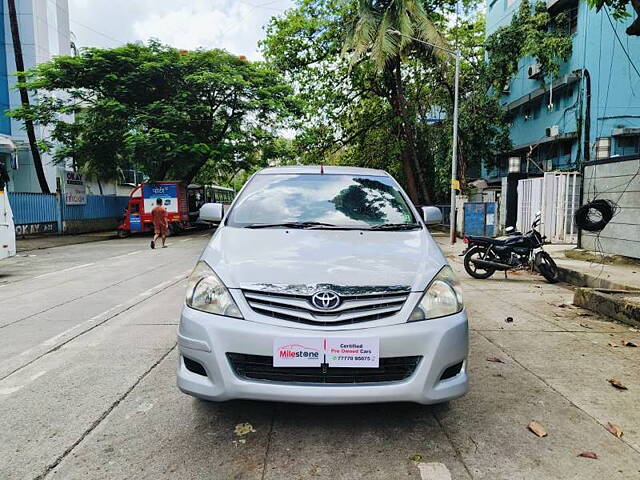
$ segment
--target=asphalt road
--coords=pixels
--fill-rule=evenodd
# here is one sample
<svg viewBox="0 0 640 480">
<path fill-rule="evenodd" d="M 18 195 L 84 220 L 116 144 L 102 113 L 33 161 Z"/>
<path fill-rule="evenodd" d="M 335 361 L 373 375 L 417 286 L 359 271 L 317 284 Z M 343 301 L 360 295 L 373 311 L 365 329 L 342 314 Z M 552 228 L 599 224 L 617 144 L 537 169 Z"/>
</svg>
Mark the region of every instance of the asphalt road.
<svg viewBox="0 0 640 480">
<path fill-rule="evenodd" d="M 570 306 L 572 290 L 524 274 L 478 282 L 461 273 L 471 324 L 471 393 L 460 399 L 435 407 L 401 404 L 319 407 L 242 401 L 214 404 L 198 401 L 180 393 L 175 387 L 176 329 L 186 278 L 211 232 L 171 238 L 169 249 L 149 250 L 147 236 L 32 251 L 0 263 L 0 479 L 228 479 L 396 479 L 640 479 L 640 348 L 608 346 L 623 339 L 640 344 L 640 334 Z M 541 439 L 526 429 L 530 419 L 539 422 L 549 434 Z M 249 422 L 256 431 L 240 438 L 233 432 L 237 424 Z M 620 439 L 604 429 L 608 421 L 620 426 L 624 434 Z M 624 383 L 629 390 L 617 390 L 606 381 L 614 377 Z M 577 457 L 583 451 L 595 451 L 599 459 Z M 452 250 L 455 269 L 462 269 Z M 503 363 L 487 361 L 488 357 L 498 357 Z"/>
</svg>

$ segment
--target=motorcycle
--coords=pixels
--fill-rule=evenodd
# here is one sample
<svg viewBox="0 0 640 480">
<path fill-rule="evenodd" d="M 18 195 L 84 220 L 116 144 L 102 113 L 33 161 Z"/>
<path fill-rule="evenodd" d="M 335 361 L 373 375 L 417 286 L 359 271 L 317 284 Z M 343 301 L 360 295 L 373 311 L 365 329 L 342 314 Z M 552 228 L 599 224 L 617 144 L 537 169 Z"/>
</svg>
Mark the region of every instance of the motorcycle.
<svg viewBox="0 0 640 480">
<path fill-rule="evenodd" d="M 559 273 L 557 265 L 549 254 L 543 250 L 543 246 L 545 238 L 536 229 L 540 224 L 540 213 L 537 213 L 530 231 L 524 234 L 517 232 L 511 226 L 511 231 L 507 230 L 507 238 L 499 239 L 477 236 L 468 236 L 463 239 L 468 245 L 467 249 L 460 255 L 464 257 L 464 267 L 468 274 L 474 278 L 481 279 L 486 279 L 490 277 L 497 271 L 504 271 L 506 276 L 506 271 L 524 270 L 529 269 L 538 271 L 550 283 L 555 283 L 559 281 Z"/>
</svg>

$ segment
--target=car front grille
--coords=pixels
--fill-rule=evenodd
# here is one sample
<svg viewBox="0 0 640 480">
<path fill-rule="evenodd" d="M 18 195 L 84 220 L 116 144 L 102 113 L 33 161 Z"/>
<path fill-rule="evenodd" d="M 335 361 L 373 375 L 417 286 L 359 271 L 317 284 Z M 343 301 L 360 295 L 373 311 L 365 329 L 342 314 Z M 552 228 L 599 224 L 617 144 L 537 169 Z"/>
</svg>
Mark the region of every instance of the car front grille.
<svg viewBox="0 0 640 480">
<path fill-rule="evenodd" d="M 422 357 L 418 356 L 381 358 L 379 368 L 358 368 L 330 367 L 325 368 L 319 367 L 274 367 L 272 356 L 261 356 L 236 353 L 227 353 L 227 357 L 233 370 L 237 376 L 244 379 L 270 381 L 281 383 L 332 384 L 355 384 L 389 382 L 401 381 L 410 377 L 417 367 Z"/>
<path fill-rule="evenodd" d="M 409 295 L 408 289 L 399 291 L 379 292 L 367 294 L 340 294 L 341 303 L 339 307 L 328 311 L 317 309 L 310 301 L 312 295 L 243 289 L 243 294 L 250 307 L 257 313 L 275 318 L 313 325 L 327 326 L 344 325 L 381 319 L 395 315 L 401 310 Z"/>
</svg>

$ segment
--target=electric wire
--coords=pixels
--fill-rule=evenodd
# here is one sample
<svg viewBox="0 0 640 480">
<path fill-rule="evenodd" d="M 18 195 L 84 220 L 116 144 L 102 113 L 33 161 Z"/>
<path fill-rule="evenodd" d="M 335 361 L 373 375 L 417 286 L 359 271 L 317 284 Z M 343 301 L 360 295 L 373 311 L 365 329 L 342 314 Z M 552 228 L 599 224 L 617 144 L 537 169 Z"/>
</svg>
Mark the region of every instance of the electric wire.
<svg viewBox="0 0 640 480">
<path fill-rule="evenodd" d="M 616 38 L 627 58 L 630 64 L 638 75 L 640 78 L 640 71 L 633 61 L 626 48 L 620 38 L 617 31 L 614 26 L 610 15 L 607 6 L 605 6 L 604 9 L 608 19 Z"/>
</svg>

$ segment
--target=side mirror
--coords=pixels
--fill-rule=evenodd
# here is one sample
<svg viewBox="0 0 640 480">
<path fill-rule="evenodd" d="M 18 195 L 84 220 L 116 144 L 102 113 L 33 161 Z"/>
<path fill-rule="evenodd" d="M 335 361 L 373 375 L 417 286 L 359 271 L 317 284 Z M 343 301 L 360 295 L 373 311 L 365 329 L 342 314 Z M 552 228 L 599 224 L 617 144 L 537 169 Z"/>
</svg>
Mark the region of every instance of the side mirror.
<svg viewBox="0 0 640 480">
<path fill-rule="evenodd" d="M 427 226 L 428 225 L 436 225 L 442 223 L 443 217 L 441 210 L 437 207 L 431 206 L 423 206 L 422 209 L 423 214 L 423 218 Z"/>
<path fill-rule="evenodd" d="M 224 212 L 223 204 L 219 203 L 205 203 L 199 210 L 199 220 L 207 222 L 217 223 L 222 221 Z"/>
</svg>

